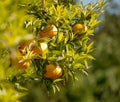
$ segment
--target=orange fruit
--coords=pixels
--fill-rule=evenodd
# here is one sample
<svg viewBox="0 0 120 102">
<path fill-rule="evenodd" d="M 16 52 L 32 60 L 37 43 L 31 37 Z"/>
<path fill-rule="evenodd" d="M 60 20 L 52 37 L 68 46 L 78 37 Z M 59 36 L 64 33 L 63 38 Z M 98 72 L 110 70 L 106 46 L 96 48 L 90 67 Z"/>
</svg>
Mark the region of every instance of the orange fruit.
<svg viewBox="0 0 120 102">
<path fill-rule="evenodd" d="M 47 50 L 48 46 L 47 47 L 47 43 L 43 42 L 40 42 L 40 48 L 36 45 L 32 46 L 31 51 L 33 51 L 34 54 L 43 54 L 43 52 Z"/>
<path fill-rule="evenodd" d="M 33 43 L 37 42 L 33 39 L 30 40 L 22 41 L 21 41 L 19 45 L 19 52 L 23 55 L 25 55 L 24 50 L 23 52 L 24 49 L 29 47 L 30 43 L 35 42 Z"/>
<path fill-rule="evenodd" d="M 46 73 L 44 75 L 45 78 L 54 79 L 52 80 L 59 78 L 62 74 L 62 68 L 60 66 L 56 66 L 52 64 L 50 64 L 46 66 Z"/>
<path fill-rule="evenodd" d="M 36 43 L 36 41 L 32 41 L 34 40 L 30 41 L 26 41 L 21 43 L 19 48 L 19 52 L 23 55 L 25 55 L 23 51 L 24 49 L 29 47 L 32 42 L 34 43 L 33 46 L 32 45 L 30 50 L 33 51 L 34 54 L 42 54 L 46 49 L 47 51 L 48 45 L 47 47 L 47 43 L 43 42 L 40 42 L 40 46 L 41 48 L 38 47 Z"/>
<path fill-rule="evenodd" d="M 36 45 L 31 47 L 31 51 L 35 54 L 41 54 L 42 52 L 42 50 Z"/>
<path fill-rule="evenodd" d="M 84 26 L 81 24 L 76 24 L 74 25 L 72 30 L 74 34 L 75 34 L 84 30 Z"/>
<path fill-rule="evenodd" d="M 30 65 L 30 60 L 23 61 L 21 60 L 22 56 L 16 56 L 16 58 L 11 58 L 11 65 L 17 67 L 15 68 L 25 69 L 29 67 Z"/>
<path fill-rule="evenodd" d="M 11 66 L 15 66 L 17 68 L 23 69 L 21 68 L 25 69 L 23 68 L 28 68 L 30 65 L 30 60 L 23 60 L 25 61 L 22 60 L 23 56 L 24 55 L 21 55 L 20 51 L 16 50 L 14 53 L 14 57 L 13 55 L 11 55 L 10 60 L 10 64 Z M 26 42 L 26 44 L 27 44 L 27 43 Z"/>
<path fill-rule="evenodd" d="M 19 60 L 17 64 L 18 68 L 22 69 L 27 68 L 30 66 L 30 61 L 21 61 Z"/>
<path fill-rule="evenodd" d="M 39 33 L 41 38 L 50 38 L 56 35 L 57 35 L 57 30 L 56 26 L 52 25 L 47 25 L 44 29 L 39 32 L 41 33 Z"/>
</svg>

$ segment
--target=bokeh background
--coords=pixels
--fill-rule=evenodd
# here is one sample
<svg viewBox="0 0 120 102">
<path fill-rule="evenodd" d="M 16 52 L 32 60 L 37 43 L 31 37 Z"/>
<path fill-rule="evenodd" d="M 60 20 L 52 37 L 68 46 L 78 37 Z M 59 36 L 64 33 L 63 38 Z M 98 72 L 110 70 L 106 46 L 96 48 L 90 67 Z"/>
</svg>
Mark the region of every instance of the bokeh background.
<svg viewBox="0 0 120 102">
<path fill-rule="evenodd" d="M 103 23 L 96 29 L 95 36 L 92 37 L 93 42 L 94 40 L 94 45 L 95 49 L 92 54 L 95 58 L 97 60 L 95 60 L 90 63 L 89 63 L 88 76 L 84 75 L 84 74 L 80 76 L 78 80 L 73 83 L 69 82 L 67 86 L 63 87 L 61 87 L 61 92 L 56 92 L 55 96 L 54 94 L 49 94 L 45 92 L 43 88 L 36 84 L 29 83 L 29 94 L 26 96 L 21 98 L 21 102 L 120 102 L 120 4 L 119 0 L 108 0 L 106 7 L 105 13 L 98 19 L 103 19 Z M 98 0 L 81 0 L 84 5 L 88 4 L 90 2 L 95 2 Z M 77 1 L 75 2 L 79 2 L 80 0 L 75 0 Z"/>
</svg>

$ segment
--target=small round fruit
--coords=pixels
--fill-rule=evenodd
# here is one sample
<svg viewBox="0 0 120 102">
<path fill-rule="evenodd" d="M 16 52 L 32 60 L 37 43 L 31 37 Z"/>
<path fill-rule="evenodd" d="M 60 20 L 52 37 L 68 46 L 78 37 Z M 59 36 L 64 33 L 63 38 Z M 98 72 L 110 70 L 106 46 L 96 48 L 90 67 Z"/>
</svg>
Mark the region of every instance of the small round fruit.
<svg viewBox="0 0 120 102">
<path fill-rule="evenodd" d="M 19 51 L 22 55 L 26 55 L 25 54 L 23 50 L 26 48 L 29 48 L 30 45 L 31 43 L 31 45 L 30 49 L 29 50 L 33 52 L 35 54 L 41 54 L 46 50 L 47 50 L 48 47 L 46 42 L 40 42 L 40 49 L 37 45 L 37 42 L 32 40 L 33 41 L 25 41 L 20 44 Z M 33 43 L 33 44 L 32 45 L 32 43 Z"/>
<path fill-rule="evenodd" d="M 42 54 L 46 51 L 48 47 L 46 42 L 40 42 L 40 48 L 36 45 L 32 46 L 31 51 L 33 51 L 34 54 Z"/>
<path fill-rule="evenodd" d="M 41 38 L 50 38 L 56 35 L 57 35 L 57 30 L 56 26 L 52 25 L 47 25 L 41 32 L 40 30 L 40 34 L 39 32 Z"/>
<path fill-rule="evenodd" d="M 44 75 L 45 78 L 48 78 L 54 80 L 58 78 L 62 75 L 62 68 L 60 66 L 56 66 L 52 64 L 50 64 L 46 66 L 46 73 Z"/>
<path fill-rule="evenodd" d="M 74 34 L 75 34 L 84 30 L 84 26 L 81 24 L 76 24 L 74 25 L 72 30 Z"/>
<path fill-rule="evenodd" d="M 18 68 L 23 69 L 25 69 L 29 67 L 30 65 L 30 61 L 21 61 L 19 60 L 17 64 Z"/>
<path fill-rule="evenodd" d="M 29 48 L 29 46 L 32 42 L 35 43 L 36 42 L 35 39 L 30 39 L 32 40 L 28 40 L 20 42 L 19 47 L 19 52 L 23 55 L 25 55 L 25 52 L 23 51 L 25 48 Z"/>
<path fill-rule="evenodd" d="M 41 54 L 42 52 L 42 50 L 36 45 L 35 45 L 31 47 L 31 52 L 32 50 L 33 54 Z"/>
<path fill-rule="evenodd" d="M 10 65 L 16 67 L 14 68 L 24 69 L 28 68 L 30 65 L 30 60 L 22 60 L 23 56 L 19 55 L 18 53 L 18 51 L 16 55 L 13 59 L 11 56 L 10 61 Z"/>
<path fill-rule="evenodd" d="M 19 51 L 22 55 L 26 55 L 25 54 L 23 50 L 28 47 L 29 47 L 30 42 L 29 41 L 27 42 L 23 41 L 25 42 L 21 42 L 19 45 Z"/>
</svg>

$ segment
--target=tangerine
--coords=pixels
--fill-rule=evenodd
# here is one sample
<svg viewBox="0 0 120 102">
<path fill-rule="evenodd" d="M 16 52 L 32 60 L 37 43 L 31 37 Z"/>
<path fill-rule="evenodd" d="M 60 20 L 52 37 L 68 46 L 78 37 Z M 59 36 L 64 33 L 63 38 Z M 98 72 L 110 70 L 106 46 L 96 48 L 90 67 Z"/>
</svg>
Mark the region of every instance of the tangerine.
<svg viewBox="0 0 120 102">
<path fill-rule="evenodd" d="M 50 64 L 46 66 L 46 74 L 45 72 L 44 77 L 55 80 L 55 79 L 59 78 L 62 74 L 62 68 L 60 66 L 56 66 L 52 64 Z"/>
<path fill-rule="evenodd" d="M 56 26 L 52 25 L 47 25 L 44 29 L 39 32 L 41 33 L 39 33 L 41 38 L 52 38 L 53 36 L 57 35 L 57 30 Z"/>
</svg>

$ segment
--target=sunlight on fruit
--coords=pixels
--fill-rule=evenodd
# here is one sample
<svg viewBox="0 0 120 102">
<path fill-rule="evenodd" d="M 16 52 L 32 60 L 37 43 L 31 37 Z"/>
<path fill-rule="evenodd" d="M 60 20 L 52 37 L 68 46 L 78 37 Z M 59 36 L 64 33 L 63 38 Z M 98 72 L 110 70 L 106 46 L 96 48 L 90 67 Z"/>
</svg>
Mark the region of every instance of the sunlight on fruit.
<svg viewBox="0 0 120 102">
<path fill-rule="evenodd" d="M 81 24 L 76 24 L 74 25 L 72 30 L 74 34 L 75 34 L 84 30 L 84 26 Z"/>
<path fill-rule="evenodd" d="M 51 79 L 54 79 L 52 80 L 59 78 L 62 74 L 62 70 L 60 66 L 56 66 L 52 64 L 50 64 L 46 66 L 46 74 L 45 72 L 44 77 Z"/>
<path fill-rule="evenodd" d="M 44 28 L 42 28 L 44 29 L 39 32 L 41 33 L 39 33 L 41 38 L 50 38 L 56 35 L 57 35 L 57 30 L 56 26 L 52 25 L 48 25 Z"/>
<path fill-rule="evenodd" d="M 40 45 L 42 51 L 45 51 L 48 47 L 47 43 L 43 42 L 41 42 Z"/>
</svg>

